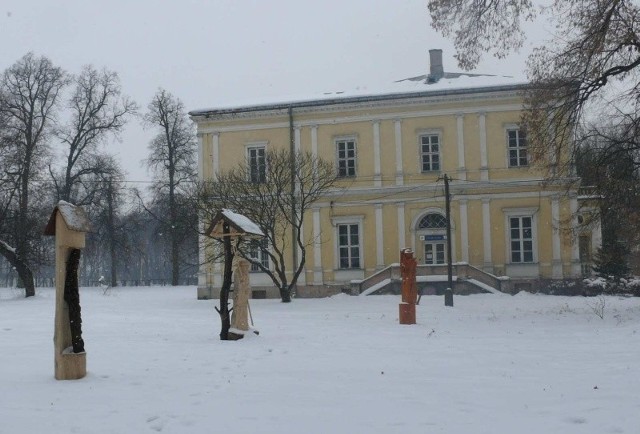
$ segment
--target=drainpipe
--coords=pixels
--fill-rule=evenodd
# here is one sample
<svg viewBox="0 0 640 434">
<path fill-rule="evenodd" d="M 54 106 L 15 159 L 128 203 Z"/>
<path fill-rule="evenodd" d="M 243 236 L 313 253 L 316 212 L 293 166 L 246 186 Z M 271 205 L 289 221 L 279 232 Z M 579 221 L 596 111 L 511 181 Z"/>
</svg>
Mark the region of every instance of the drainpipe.
<svg viewBox="0 0 640 434">
<path fill-rule="evenodd" d="M 296 160 L 295 149 L 295 142 L 293 114 L 293 108 L 290 104 L 288 108 L 289 126 L 290 152 L 291 183 L 290 188 L 292 208 L 291 212 L 292 222 L 296 222 L 296 202 L 295 179 L 296 169 L 295 164 Z M 295 273 L 295 269 L 297 264 L 298 258 L 297 250 L 298 246 L 296 241 L 297 239 L 297 232 L 295 224 L 291 228 L 292 244 L 292 273 Z"/>
</svg>

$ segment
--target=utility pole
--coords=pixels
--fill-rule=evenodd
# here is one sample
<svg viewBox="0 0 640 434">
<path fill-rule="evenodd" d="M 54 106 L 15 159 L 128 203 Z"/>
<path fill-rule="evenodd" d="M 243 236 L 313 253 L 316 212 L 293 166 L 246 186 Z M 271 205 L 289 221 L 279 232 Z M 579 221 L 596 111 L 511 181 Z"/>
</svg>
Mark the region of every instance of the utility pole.
<svg viewBox="0 0 640 434">
<path fill-rule="evenodd" d="M 445 292 L 445 306 L 453 306 L 453 293 L 452 264 L 452 257 L 451 226 L 450 203 L 449 182 L 450 178 L 445 173 L 444 177 L 445 191 L 446 228 L 447 250 L 447 264 L 448 282 L 448 286 Z"/>
</svg>

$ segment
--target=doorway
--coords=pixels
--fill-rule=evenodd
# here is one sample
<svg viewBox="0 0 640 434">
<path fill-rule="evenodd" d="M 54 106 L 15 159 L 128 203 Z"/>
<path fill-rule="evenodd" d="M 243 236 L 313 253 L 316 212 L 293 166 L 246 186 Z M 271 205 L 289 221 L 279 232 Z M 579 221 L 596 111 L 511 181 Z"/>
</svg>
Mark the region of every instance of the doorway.
<svg viewBox="0 0 640 434">
<path fill-rule="evenodd" d="M 424 243 L 424 263 L 427 265 L 441 265 L 446 263 L 446 243 L 442 241 L 435 242 L 429 241 Z"/>
</svg>

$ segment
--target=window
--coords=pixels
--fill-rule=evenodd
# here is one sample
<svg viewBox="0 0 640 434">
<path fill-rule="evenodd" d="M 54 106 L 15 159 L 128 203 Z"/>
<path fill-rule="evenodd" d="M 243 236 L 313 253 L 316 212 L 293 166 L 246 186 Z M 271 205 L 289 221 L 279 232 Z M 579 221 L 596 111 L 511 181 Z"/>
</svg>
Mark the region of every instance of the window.
<svg viewBox="0 0 640 434">
<path fill-rule="evenodd" d="M 526 138 L 526 133 L 518 128 L 507 129 L 507 135 L 508 153 L 509 167 L 520 167 L 528 165 L 527 147 Z"/>
<path fill-rule="evenodd" d="M 247 156 L 249 171 L 249 180 L 253 183 L 262 183 L 266 182 L 266 163 L 265 146 L 252 146 L 247 148 Z"/>
<path fill-rule="evenodd" d="M 419 136 L 421 159 L 421 168 L 422 172 L 436 171 L 440 171 L 440 136 L 437 134 L 428 134 Z"/>
<path fill-rule="evenodd" d="M 418 224 L 418 229 L 441 229 L 447 227 L 446 217 L 444 215 L 437 213 L 431 213 L 426 215 L 422 218 Z"/>
<path fill-rule="evenodd" d="M 430 265 L 441 265 L 446 263 L 446 246 L 445 242 L 425 242 L 424 246 L 425 250 L 425 264 Z"/>
<path fill-rule="evenodd" d="M 417 224 L 417 228 L 420 238 L 424 245 L 424 263 L 428 265 L 437 265 L 446 263 L 446 241 L 445 230 L 447 226 L 446 217 L 438 212 L 430 212 L 421 218 Z"/>
<path fill-rule="evenodd" d="M 267 253 L 268 247 L 268 239 L 263 239 L 259 240 L 251 240 L 249 255 L 252 260 L 259 262 L 264 268 L 269 269 L 270 262 L 269 261 L 269 257 Z M 257 272 L 262 271 L 260 267 L 257 264 L 251 263 L 251 272 Z"/>
<path fill-rule="evenodd" d="M 337 156 L 337 161 L 338 177 L 351 177 L 356 176 L 356 143 L 355 139 L 340 139 L 336 140 Z"/>
<path fill-rule="evenodd" d="M 338 245 L 339 267 L 341 269 L 349 269 L 360 268 L 360 245 L 359 224 L 355 223 L 349 224 L 340 224 L 337 226 L 338 236 Z"/>
<path fill-rule="evenodd" d="M 530 216 L 510 216 L 509 221 L 511 259 L 511 263 L 534 263 L 533 246 L 533 218 Z"/>
</svg>

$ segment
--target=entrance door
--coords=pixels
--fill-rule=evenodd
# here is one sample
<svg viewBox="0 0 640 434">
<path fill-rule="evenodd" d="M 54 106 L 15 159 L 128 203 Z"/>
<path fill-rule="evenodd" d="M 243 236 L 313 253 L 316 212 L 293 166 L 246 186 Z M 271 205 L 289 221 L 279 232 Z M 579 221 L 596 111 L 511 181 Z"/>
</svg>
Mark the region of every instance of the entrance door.
<svg viewBox="0 0 640 434">
<path fill-rule="evenodd" d="M 436 265 L 445 264 L 446 259 L 446 246 L 445 242 L 426 242 L 424 246 L 425 250 L 425 264 L 430 265 Z"/>
</svg>

